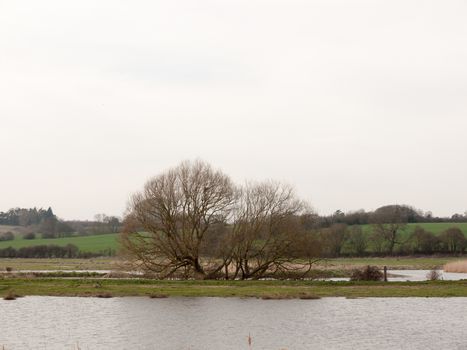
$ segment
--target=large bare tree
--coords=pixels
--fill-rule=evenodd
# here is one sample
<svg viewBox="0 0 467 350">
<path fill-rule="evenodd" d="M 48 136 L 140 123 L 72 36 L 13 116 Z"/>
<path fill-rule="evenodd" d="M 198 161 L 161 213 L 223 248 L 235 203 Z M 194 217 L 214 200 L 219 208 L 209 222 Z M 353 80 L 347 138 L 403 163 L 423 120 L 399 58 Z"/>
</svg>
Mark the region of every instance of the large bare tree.
<svg viewBox="0 0 467 350">
<path fill-rule="evenodd" d="M 235 201 L 236 191 L 234 186 L 228 176 L 219 171 L 213 170 L 211 166 L 201 161 L 194 162 L 184 162 L 180 165 L 148 181 L 145 186 L 143 191 L 133 196 L 129 208 L 129 212 L 125 221 L 125 232 L 122 236 L 123 245 L 133 258 L 144 270 L 154 272 L 159 278 L 166 278 L 177 274 L 185 277 L 204 278 L 210 278 L 224 267 L 225 261 L 221 259 L 216 265 L 204 265 L 201 261 L 203 249 L 208 241 L 207 237 L 215 233 L 222 234 Z"/>
<path fill-rule="evenodd" d="M 299 215 L 304 213 L 307 208 L 307 204 L 298 199 L 291 187 L 277 182 L 264 182 L 262 183 L 245 185 L 241 192 L 236 208 L 230 244 L 232 248 L 232 262 L 234 269 L 232 278 L 249 279 L 256 279 L 267 276 L 279 277 L 292 271 L 299 272 L 307 272 L 312 264 L 303 262 L 298 263 L 297 257 L 305 258 L 312 250 L 306 248 L 306 236 L 303 231 Z"/>
<path fill-rule="evenodd" d="M 206 163 L 198 161 L 193 163 L 186 162 L 148 181 L 143 191 L 134 195 L 131 201 L 122 236 L 122 243 L 134 263 L 140 268 L 161 278 L 171 277 L 209 279 L 256 279 L 268 276 L 280 277 L 305 273 L 310 270 L 312 260 L 316 255 L 316 242 L 313 236 L 304 232 L 301 215 L 306 213 L 308 206 L 296 196 L 291 187 L 277 182 L 266 182 L 246 185 L 238 189 L 226 175 L 219 171 L 215 171 Z"/>
</svg>

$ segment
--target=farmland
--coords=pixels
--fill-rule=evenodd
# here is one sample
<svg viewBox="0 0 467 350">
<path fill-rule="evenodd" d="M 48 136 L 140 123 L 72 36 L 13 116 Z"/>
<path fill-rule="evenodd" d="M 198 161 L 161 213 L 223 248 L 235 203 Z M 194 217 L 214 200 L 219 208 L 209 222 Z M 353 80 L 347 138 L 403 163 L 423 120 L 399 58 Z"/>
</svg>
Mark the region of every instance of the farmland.
<svg viewBox="0 0 467 350">
<path fill-rule="evenodd" d="M 11 247 L 16 249 L 26 247 L 41 245 L 50 245 L 52 244 L 62 246 L 69 244 L 73 244 L 77 246 L 79 250 L 83 252 L 96 253 L 112 250 L 114 252 L 118 251 L 119 247 L 118 238 L 118 234 L 106 234 L 86 236 L 75 236 L 62 238 L 48 239 L 44 239 L 40 238 L 32 240 L 28 240 L 22 239 L 21 235 L 15 233 L 15 239 L 11 241 L 0 241 L 0 249 Z M 416 224 L 409 224 L 403 234 L 406 237 L 418 226 L 437 235 L 441 233 L 445 230 L 451 227 L 459 227 L 467 237 L 467 223 L 418 223 Z M 1 226 L 2 231 L 9 230 L 13 232 L 18 232 L 17 228 L 13 226 Z M 368 234 L 371 233 L 372 227 L 371 225 L 363 225 L 363 231 Z"/>
<path fill-rule="evenodd" d="M 44 239 L 40 238 L 32 240 L 26 240 L 16 236 L 16 239 L 11 241 L 4 241 L 0 242 L 0 249 L 10 247 L 17 249 L 18 248 L 41 245 L 50 245 L 52 244 L 61 246 L 65 246 L 68 244 L 76 245 L 80 251 L 84 252 L 97 253 L 111 249 L 113 251 L 118 251 L 118 234 L 101 234 L 103 235 L 83 236 L 76 236 L 51 239 Z"/>
</svg>

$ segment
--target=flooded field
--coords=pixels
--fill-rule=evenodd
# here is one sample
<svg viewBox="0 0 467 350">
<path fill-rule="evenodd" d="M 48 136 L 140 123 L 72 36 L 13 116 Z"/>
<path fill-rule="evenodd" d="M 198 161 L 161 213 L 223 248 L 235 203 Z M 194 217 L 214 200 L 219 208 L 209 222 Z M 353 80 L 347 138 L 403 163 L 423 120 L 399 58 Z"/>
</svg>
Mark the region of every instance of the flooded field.
<svg viewBox="0 0 467 350">
<path fill-rule="evenodd" d="M 5 350 L 40 349 L 107 349 L 220 350 L 224 349 L 233 350 L 249 349 L 248 336 L 252 339 L 251 349 L 277 350 L 282 349 L 452 349 L 467 349 L 467 333 L 465 329 L 467 322 L 467 298 L 393 298 L 379 299 L 375 298 L 359 299 L 329 298 L 317 300 L 270 300 L 225 298 L 171 298 L 167 299 L 127 298 L 100 299 L 89 298 L 27 297 L 12 301 L 0 300 L 0 347 L 4 345 Z"/>
<path fill-rule="evenodd" d="M 388 277 L 389 281 L 427 281 L 427 276 L 430 272 L 430 270 L 390 270 L 389 273 L 393 276 Z M 467 279 L 467 273 L 458 273 L 446 272 L 439 270 L 440 276 L 439 276 L 441 280 L 460 280 Z"/>
</svg>

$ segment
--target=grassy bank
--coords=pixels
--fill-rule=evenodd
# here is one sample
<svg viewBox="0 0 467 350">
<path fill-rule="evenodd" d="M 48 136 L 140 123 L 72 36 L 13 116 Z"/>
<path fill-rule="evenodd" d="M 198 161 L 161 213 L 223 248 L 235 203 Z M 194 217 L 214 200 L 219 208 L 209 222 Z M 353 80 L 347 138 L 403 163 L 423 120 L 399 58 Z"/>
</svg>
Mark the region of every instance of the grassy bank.
<svg viewBox="0 0 467 350">
<path fill-rule="evenodd" d="M 109 280 L 87 279 L 22 279 L 11 278 L 7 279 L 0 279 L 0 296 L 3 297 L 12 293 L 25 296 L 80 296 L 84 297 L 101 296 L 137 296 L 200 297 L 253 297 L 269 299 L 331 297 L 467 297 L 467 281 L 402 282 L 383 283 L 379 282 L 319 282 L 297 281 L 166 281 L 144 280 Z"/>
</svg>

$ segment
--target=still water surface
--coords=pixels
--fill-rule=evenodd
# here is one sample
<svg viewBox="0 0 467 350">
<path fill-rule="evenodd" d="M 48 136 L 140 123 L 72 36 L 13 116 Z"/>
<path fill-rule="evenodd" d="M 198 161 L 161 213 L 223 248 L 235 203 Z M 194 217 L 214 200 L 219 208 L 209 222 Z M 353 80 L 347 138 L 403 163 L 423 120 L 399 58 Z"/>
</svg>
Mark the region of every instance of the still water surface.
<svg viewBox="0 0 467 350">
<path fill-rule="evenodd" d="M 6 350 L 35 349 L 74 349 L 78 343 L 81 350 L 151 349 L 172 350 L 234 350 L 249 349 L 247 339 L 250 333 L 253 341 L 251 349 L 287 350 L 316 349 L 467 349 L 467 298 L 372 298 L 360 299 L 326 298 L 318 300 L 269 300 L 226 298 L 175 298 L 163 299 L 133 298 L 129 297 L 108 299 L 83 298 L 27 297 L 12 301 L 0 301 L 0 349 L 3 344 Z"/>
</svg>

